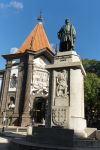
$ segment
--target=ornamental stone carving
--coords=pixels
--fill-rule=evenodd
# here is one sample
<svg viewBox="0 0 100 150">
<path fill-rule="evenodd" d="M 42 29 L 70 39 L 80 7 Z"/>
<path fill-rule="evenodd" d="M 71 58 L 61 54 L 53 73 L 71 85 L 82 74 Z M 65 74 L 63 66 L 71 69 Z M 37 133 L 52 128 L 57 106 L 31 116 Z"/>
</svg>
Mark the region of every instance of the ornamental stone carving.
<svg viewBox="0 0 100 150">
<path fill-rule="evenodd" d="M 16 87 L 17 79 L 16 74 L 13 74 L 11 77 L 10 84 L 10 88 L 15 88 Z"/>
<path fill-rule="evenodd" d="M 59 97 L 68 97 L 68 83 L 67 85 L 68 79 L 68 72 L 65 70 L 61 71 L 63 72 L 59 72 L 57 73 L 56 82 L 56 96 Z"/>
<path fill-rule="evenodd" d="M 52 113 L 52 120 L 54 124 L 55 125 L 59 126 L 63 126 L 65 124 L 66 120 L 66 108 L 65 107 L 61 108 L 62 107 L 55 107 L 57 108 L 53 108 Z"/>
</svg>

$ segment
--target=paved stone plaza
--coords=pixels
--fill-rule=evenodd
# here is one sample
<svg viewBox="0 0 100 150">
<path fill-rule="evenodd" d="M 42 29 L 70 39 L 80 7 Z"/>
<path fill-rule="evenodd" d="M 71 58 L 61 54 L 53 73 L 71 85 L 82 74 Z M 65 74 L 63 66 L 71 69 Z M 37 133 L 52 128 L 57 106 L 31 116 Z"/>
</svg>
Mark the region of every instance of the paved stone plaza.
<svg viewBox="0 0 100 150">
<path fill-rule="evenodd" d="M 8 148 L 8 143 L 10 139 L 6 137 L 0 137 L 0 150 L 7 150 Z"/>
</svg>

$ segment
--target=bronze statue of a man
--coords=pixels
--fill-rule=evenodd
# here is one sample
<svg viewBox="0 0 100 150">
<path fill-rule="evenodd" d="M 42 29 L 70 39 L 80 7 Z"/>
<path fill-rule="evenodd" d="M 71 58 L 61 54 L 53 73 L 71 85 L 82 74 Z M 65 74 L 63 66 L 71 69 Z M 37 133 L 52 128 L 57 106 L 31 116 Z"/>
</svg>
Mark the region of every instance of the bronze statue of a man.
<svg viewBox="0 0 100 150">
<path fill-rule="evenodd" d="M 69 51 L 74 49 L 74 45 L 76 37 L 76 31 L 74 27 L 67 18 L 65 21 L 65 23 L 61 28 L 58 33 L 58 37 L 60 40 L 60 50 L 58 50 L 62 52 L 63 51 Z"/>
</svg>

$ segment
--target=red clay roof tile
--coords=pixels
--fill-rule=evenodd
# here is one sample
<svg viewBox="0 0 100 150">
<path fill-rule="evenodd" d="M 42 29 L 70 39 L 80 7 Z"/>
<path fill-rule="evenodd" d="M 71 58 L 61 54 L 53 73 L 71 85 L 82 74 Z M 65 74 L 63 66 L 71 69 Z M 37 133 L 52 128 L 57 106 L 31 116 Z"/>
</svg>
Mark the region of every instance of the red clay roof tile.
<svg viewBox="0 0 100 150">
<path fill-rule="evenodd" d="M 45 48 L 49 48 L 47 49 L 51 50 L 51 46 L 50 45 L 44 29 L 42 23 L 38 23 L 26 39 L 17 52 L 19 53 L 23 53 L 28 49 L 33 51 L 37 51 L 42 49 Z"/>
</svg>

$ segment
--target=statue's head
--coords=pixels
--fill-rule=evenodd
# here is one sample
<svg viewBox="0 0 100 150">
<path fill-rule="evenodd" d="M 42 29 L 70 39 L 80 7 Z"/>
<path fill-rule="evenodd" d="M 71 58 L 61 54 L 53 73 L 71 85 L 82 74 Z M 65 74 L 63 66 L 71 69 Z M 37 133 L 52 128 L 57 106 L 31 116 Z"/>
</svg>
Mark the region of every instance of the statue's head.
<svg viewBox="0 0 100 150">
<path fill-rule="evenodd" d="M 69 19 L 66 19 L 65 21 L 65 25 L 66 24 L 70 23 Z"/>
</svg>

